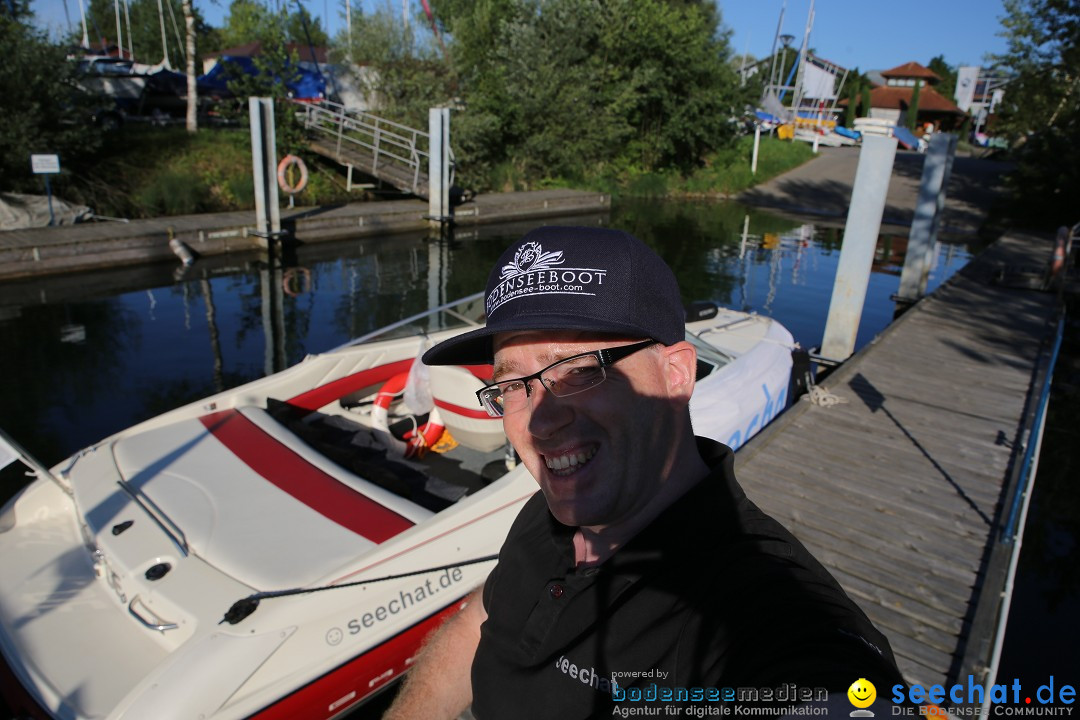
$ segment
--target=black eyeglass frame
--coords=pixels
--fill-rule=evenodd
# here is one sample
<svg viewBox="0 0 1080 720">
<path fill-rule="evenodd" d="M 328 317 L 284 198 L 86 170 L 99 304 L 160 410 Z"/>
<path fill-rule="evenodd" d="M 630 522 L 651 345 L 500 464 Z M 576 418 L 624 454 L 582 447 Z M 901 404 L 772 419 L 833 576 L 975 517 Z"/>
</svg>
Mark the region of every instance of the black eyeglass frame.
<svg viewBox="0 0 1080 720">
<path fill-rule="evenodd" d="M 628 345 L 607 348 L 576 354 L 559 360 L 528 376 L 506 379 L 484 386 L 475 393 L 480 404 L 491 417 L 504 417 L 506 413 L 500 412 L 497 415 L 495 402 L 485 401 L 484 392 L 508 383 L 523 382 L 527 398 L 531 398 L 531 380 L 538 380 L 543 384 L 542 375 L 556 366 L 577 359 L 590 356 L 596 357 L 603 375 L 599 382 L 571 392 L 560 394 L 545 384 L 545 389 L 551 392 L 557 397 L 566 397 L 595 388 L 606 380 L 606 368 L 627 357 L 650 346 L 658 344 L 656 340 L 649 339 L 644 341 Z"/>
</svg>

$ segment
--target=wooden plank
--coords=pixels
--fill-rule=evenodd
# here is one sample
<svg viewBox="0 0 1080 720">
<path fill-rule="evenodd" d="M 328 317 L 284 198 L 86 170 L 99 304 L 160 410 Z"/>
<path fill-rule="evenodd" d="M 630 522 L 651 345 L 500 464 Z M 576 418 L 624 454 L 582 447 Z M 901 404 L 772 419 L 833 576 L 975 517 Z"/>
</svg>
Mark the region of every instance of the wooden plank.
<svg viewBox="0 0 1080 720">
<path fill-rule="evenodd" d="M 1016 449 L 1035 368 L 1053 311 L 1052 298 L 990 286 L 994 264 L 1028 258 L 1034 247 L 1044 254 L 1048 245 L 1030 238 L 1009 236 L 967 266 L 933 296 L 921 302 L 830 377 L 825 387 L 848 402 L 825 409 L 804 405 L 788 411 L 737 454 L 737 475 L 750 497 L 800 538 L 891 640 L 903 673 L 912 682 L 945 683 L 968 639 L 971 618 L 985 598 L 994 599 L 1001 588 L 984 586 L 984 563 L 1002 552 L 996 536 L 1004 484 L 1016 461 Z M 1009 323 L 1000 322 L 1007 306 Z"/>
</svg>

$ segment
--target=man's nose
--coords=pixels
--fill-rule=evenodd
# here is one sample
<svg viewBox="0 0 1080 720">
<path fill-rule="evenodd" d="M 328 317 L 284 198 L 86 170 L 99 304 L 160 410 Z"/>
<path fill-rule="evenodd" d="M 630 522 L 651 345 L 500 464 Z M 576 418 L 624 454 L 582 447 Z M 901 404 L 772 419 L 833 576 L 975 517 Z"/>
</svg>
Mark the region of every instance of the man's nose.
<svg viewBox="0 0 1080 720">
<path fill-rule="evenodd" d="M 566 402 L 566 398 L 556 397 L 539 379 L 532 381 L 529 396 L 529 409 L 530 415 L 528 427 L 530 432 L 534 437 L 543 438 L 550 437 L 571 421 L 573 415 L 572 403 Z"/>
</svg>

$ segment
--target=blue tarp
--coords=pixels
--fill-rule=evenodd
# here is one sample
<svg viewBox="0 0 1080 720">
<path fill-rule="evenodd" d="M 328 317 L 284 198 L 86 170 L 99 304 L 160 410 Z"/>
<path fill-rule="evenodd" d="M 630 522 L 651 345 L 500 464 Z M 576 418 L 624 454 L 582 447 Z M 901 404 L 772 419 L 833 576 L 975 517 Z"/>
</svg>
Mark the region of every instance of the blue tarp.
<svg viewBox="0 0 1080 720">
<path fill-rule="evenodd" d="M 211 94 L 221 96 L 229 96 L 228 83 L 239 74 L 256 76 L 260 73 L 252 58 L 240 56 L 222 56 L 209 72 L 197 79 L 200 94 Z M 319 73 L 295 66 L 289 66 L 289 73 L 295 78 L 286 84 L 290 96 L 295 99 L 324 99 L 326 95 L 326 81 Z"/>
<path fill-rule="evenodd" d="M 861 137 L 861 133 L 857 131 L 839 125 L 834 128 L 835 133 L 853 140 L 859 140 Z"/>
<path fill-rule="evenodd" d="M 897 126 L 892 129 L 892 134 L 898 141 L 902 145 L 907 149 L 919 149 L 919 141 L 911 131 L 901 126 Z"/>
</svg>

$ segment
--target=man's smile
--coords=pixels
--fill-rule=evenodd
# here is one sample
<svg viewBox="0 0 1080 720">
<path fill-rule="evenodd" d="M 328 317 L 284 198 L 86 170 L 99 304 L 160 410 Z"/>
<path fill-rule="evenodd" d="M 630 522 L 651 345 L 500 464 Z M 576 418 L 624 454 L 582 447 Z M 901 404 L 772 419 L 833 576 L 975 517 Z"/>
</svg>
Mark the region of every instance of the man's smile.
<svg viewBox="0 0 1080 720">
<path fill-rule="evenodd" d="M 545 465 L 552 474 L 558 476 L 566 476 L 578 471 L 583 466 L 589 462 L 598 450 L 597 444 L 586 447 L 550 455 L 546 454 L 542 455 Z"/>
</svg>

